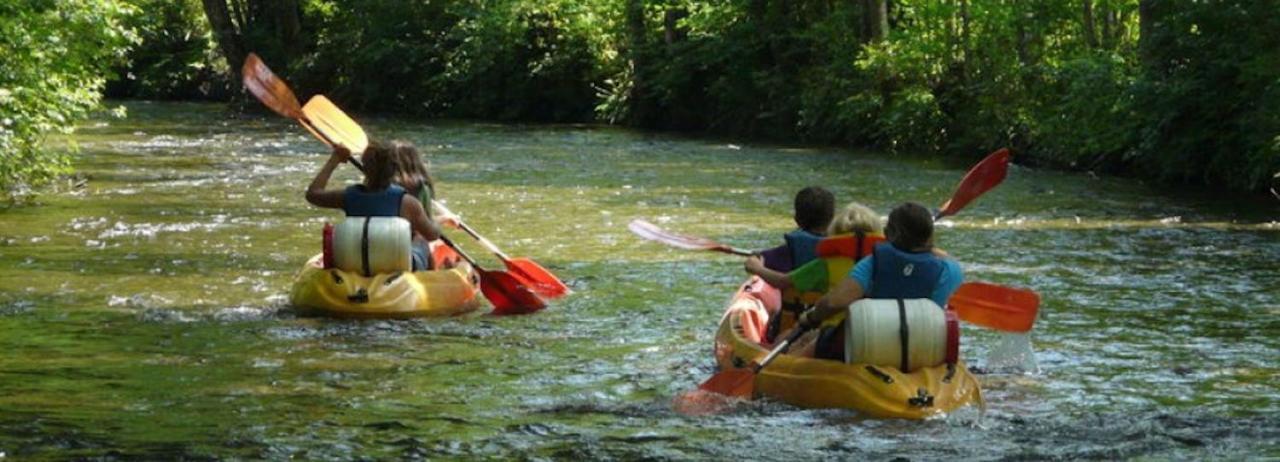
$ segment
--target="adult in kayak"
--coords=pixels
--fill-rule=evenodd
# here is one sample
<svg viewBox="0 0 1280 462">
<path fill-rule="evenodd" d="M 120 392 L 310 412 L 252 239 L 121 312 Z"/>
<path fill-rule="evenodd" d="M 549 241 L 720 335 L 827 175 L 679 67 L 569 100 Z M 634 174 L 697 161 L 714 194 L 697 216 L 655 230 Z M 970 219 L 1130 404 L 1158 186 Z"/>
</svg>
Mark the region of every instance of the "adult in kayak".
<svg viewBox="0 0 1280 462">
<path fill-rule="evenodd" d="M 844 278 L 815 304 L 814 308 L 801 316 L 799 322 L 801 328 L 812 328 L 830 317 L 847 309 L 850 304 L 862 298 L 885 299 L 929 298 L 940 307 L 945 307 L 947 301 L 963 281 L 963 273 L 959 263 L 933 247 L 933 219 L 928 209 L 918 203 L 908 202 L 893 208 L 885 228 L 885 236 L 888 241 L 876 245 L 871 255 L 860 260 Z M 821 344 L 816 347 L 821 351 L 827 349 Z"/>
<path fill-rule="evenodd" d="M 347 216 L 384 216 L 405 218 L 410 224 L 414 232 L 427 241 L 435 240 L 440 237 L 440 228 L 428 215 L 421 202 L 393 182 L 397 174 L 393 146 L 373 140 L 360 158 L 364 167 L 364 182 L 341 189 L 326 189 L 334 169 L 351 156 L 351 152 L 343 146 L 336 146 L 331 155 L 307 188 L 305 197 L 308 202 L 316 206 L 343 210 Z M 425 242 L 415 240 L 412 249 L 413 271 L 430 269 L 430 260 Z"/>
</svg>

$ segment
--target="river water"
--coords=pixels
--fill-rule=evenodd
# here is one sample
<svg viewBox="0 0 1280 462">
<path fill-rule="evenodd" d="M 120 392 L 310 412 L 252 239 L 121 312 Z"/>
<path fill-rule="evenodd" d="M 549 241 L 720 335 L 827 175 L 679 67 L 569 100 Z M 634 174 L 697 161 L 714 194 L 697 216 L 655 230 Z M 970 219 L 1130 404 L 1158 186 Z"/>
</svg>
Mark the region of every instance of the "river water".
<svg viewBox="0 0 1280 462">
<path fill-rule="evenodd" d="M 128 103 L 129 118 L 100 117 L 71 137 L 83 151 L 76 165 L 83 176 L 25 206 L 0 212 L 0 459 L 124 458 L 489 459 L 797 459 L 834 458 L 983 459 L 1280 458 L 1280 202 L 1151 189 L 1130 180 L 1012 168 L 1009 179 L 938 229 L 938 243 L 962 261 L 968 278 L 1037 289 L 1044 301 L 1033 333 L 1019 340 L 966 325 L 962 353 L 980 371 L 987 406 L 924 422 L 870 420 L 850 411 L 806 410 L 762 400 L 714 416 L 688 417 L 671 411 L 671 398 L 713 374 L 710 344 L 724 302 L 745 276 L 738 257 L 674 249 L 638 239 L 625 228 L 632 218 L 645 218 L 668 229 L 756 249 L 776 245 L 790 225 L 790 197 L 805 184 L 825 185 L 843 202 L 856 199 L 884 212 L 902 200 L 943 203 L 967 166 L 900 156 L 686 138 L 600 127 L 524 126 L 372 119 L 362 121 L 373 136 L 407 138 L 429 154 L 442 197 L 473 226 L 513 256 L 528 256 L 561 276 L 576 292 L 532 316 L 351 322 L 298 316 L 286 302 L 291 279 L 306 258 L 318 251 L 321 225 L 338 214 L 306 205 L 302 192 L 327 152 L 294 123 L 265 115 L 236 115 L 218 105 Z M 1037 367 L 1011 368 L 993 362 L 995 349 L 1011 340 L 1031 342 Z M 459 233 L 454 239 L 479 257 L 484 250 Z M 337 182 L 355 181 L 354 169 L 342 167 Z"/>
</svg>

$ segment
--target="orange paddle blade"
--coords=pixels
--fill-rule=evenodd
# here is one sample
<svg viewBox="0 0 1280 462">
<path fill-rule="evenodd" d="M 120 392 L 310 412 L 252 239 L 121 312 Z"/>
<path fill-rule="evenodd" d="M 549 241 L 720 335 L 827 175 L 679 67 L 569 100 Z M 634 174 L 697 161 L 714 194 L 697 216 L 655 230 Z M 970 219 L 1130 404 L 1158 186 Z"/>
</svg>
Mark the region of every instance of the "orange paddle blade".
<svg viewBox="0 0 1280 462">
<path fill-rule="evenodd" d="M 748 369 L 733 369 L 717 373 L 696 388 L 677 395 L 673 400 L 673 407 L 677 412 L 687 415 L 702 415 L 718 413 L 730 407 L 736 402 L 753 398 L 755 373 Z"/>
<path fill-rule="evenodd" d="M 494 306 L 493 314 L 500 315 L 526 314 L 538 311 L 546 307 L 545 303 L 535 295 L 526 287 L 509 274 L 502 272 L 486 271 L 480 270 L 481 278 L 481 291 Z"/>
<path fill-rule="evenodd" d="M 570 292 L 569 288 L 555 276 L 547 270 L 533 261 L 523 258 L 512 258 L 503 261 L 507 268 L 514 277 L 525 285 L 531 290 L 542 297 L 557 298 L 565 295 Z"/>
<path fill-rule="evenodd" d="M 296 97 L 284 81 L 277 77 L 256 54 L 250 53 L 243 64 L 241 72 L 244 86 L 258 99 L 271 110 L 286 117 L 297 118 L 301 115 L 300 105 Z"/>
<path fill-rule="evenodd" d="M 354 154 L 362 153 L 367 147 L 369 142 L 367 135 L 359 125 L 326 97 L 322 95 L 315 95 L 301 109 L 303 119 L 312 126 L 313 134 L 317 131 L 323 134 L 322 141 L 326 137 L 334 143 L 344 145 Z"/>
<path fill-rule="evenodd" d="M 1031 329 L 1037 317 L 1040 298 L 1038 294 L 1030 290 L 1006 287 L 982 282 L 963 283 L 949 300 L 948 305 L 962 319 L 970 323 L 998 330 L 1012 332 L 1026 332 Z"/>
<path fill-rule="evenodd" d="M 706 381 L 699 385 L 698 389 L 723 395 L 750 399 L 753 395 L 756 374 L 748 369 L 732 369 L 716 373 Z"/>
<path fill-rule="evenodd" d="M 935 216 L 935 220 L 957 213 L 970 202 L 1002 182 L 1006 177 L 1010 153 L 1006 147 L 992 153 L 970 169 L 957 187 L 951 198 L 946 202 Z"/>
<path fill-rule="evenodd" d="M 708 250 L 744 256 L 753 255 L 748 251 L 735 248 L 706 238 L 676 234 L 667 231 L 651 223 L 641 219 L 635 219 L 628 224 L 628 229 L 640 237 L 669 245 L 674 247 L 692 250 Z"/>
<path fill-rule="evenodd" d="M 677 395 L 672 401 L 673 409 L 678 413 L 691 416 L 698 416 L 721 413 L 737 403 L 741 402 L 742 398 L 724 395 L 697 388 Z"/>
</svg>

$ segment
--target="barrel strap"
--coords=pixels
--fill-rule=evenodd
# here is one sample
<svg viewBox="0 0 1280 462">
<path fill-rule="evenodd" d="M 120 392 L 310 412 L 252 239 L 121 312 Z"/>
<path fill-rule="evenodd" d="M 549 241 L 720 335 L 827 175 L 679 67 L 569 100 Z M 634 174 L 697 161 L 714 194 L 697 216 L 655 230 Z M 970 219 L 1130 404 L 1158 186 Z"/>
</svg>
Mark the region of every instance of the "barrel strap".
<svg viewBox="0 0 1280 462">
<path fill-rule="evenodd" d="M 863 248 L 865 239 L 865 233 L 858 231 L 856 234 L 856 245 L 854 255 L 855 253 L 854 263 L 856 264 L 864 256 L 863 252 Z"/>
<path fill-rule="evenodd" d="M 365 217 L 363 227 L 361 246 L 362 267 L 364 276 L 368 277 L 372 276 L 370 269 L 369 258 L 369 229 L 371 218 L 369 217 Z"/>
<path fill-rule="evenodd" d="M 907 319 L 904 299 L 897 299 L 900 327 L 900 339 L 901 355 L 900 370 L 904 373 L 908 372 L 909 360 L 909 329 Z"/>
</svg>

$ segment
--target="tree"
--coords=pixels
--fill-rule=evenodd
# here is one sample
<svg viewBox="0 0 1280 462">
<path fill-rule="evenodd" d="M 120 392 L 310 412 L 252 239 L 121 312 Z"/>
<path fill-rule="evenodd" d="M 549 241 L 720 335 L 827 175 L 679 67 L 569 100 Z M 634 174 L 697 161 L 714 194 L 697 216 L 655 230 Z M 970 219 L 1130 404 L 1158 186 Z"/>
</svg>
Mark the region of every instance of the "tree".
<svg viewBox="0 0 1280 462">
<path fill-rule="evenodd" d="M 41 144 L 49 133 L 69 132 L 76 121 L 98 105 L 106 74 L 120 59 L 134 39 L 133 32 L 122 24 L 132 10 L 116 0 L 8 0 L 0 3 L 0 80 L 0 155 L 0 190 L 11 196 L 69 170 L 71 156 L 64 150 L 51 150 Z"/>
<path fill-rule="evenodd" d="M 300 55 L 305 45 L 301 38 L 303 21 L 300 0 L 202 0 L 204 11 L 217 42 L 233 73 L 238 77 L 240 67 L 249 52 L 257 52 L 270 61 L 282 61 L 287 65 Z"/>
</svg>

